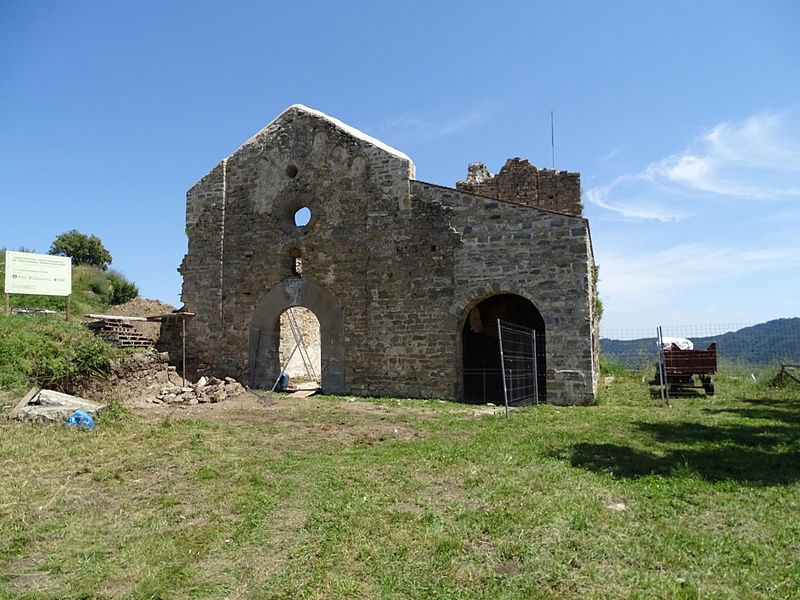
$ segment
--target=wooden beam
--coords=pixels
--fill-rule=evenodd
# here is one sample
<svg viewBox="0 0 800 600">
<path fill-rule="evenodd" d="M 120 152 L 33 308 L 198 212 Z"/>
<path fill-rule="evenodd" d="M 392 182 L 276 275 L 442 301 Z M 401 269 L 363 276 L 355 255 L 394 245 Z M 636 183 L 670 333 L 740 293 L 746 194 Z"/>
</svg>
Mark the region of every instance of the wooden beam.
<svg viewBox="0 0 800 600">
<path fill-rule="evenodd" d="M 8 414 L 8 418 L 11 419 L 15 418 L 18 413 L 39 393 L 40 389 L 39 387 L 32 387 L 22 400 L 20 400 Z"/>
<path fill-rule="evenodd" d="M 122 316 L 116 315 L 92 314 L 86 314 L 85 316 L 89 318 L 118 321 L 146 321 L 149 320 L 145 317 Z"/>
<path fill-rule="evenodd" d="M 195 316 L 195 313 L 189 312 L 175 312 L 159 315 L 152 315 L 145 318 L 149 321 L 160 321 L 172 319 L 180 317 L 191 317 Z"/>
</svg>

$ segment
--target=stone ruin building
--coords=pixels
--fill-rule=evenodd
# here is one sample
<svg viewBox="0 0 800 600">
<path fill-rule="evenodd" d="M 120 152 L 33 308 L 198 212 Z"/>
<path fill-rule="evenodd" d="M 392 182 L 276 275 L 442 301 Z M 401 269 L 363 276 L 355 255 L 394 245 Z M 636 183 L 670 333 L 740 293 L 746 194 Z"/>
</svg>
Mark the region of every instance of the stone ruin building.
<svg viewBox="0 0 800 600">
<path fill-rule="evenodd" d="M 320 112 L 294 104 L 217 166 L 187 192 L 186 230 L 189 250 L 182 263 L 184 309 L 196 315 L 187 321 L 186 351 L 190 361 L 258 388 L 270 389 L 281 370 L 279 354 L 281 314 L 296 305 L 311 310 L 319 322 L 321 385 L 323 393 L 502 402 L 502 380 L 481 378 L 476 373 L 501 370 L 496 319 L 535 329 L 540 400 L 556 404 L 588 404 L 594 402 L 598 378 L 598 338 L 593 257 L 588 222 L 582 216 L 579 174 L 542 169 L 512 158 L 495 177 L 480 163 L 470 164 L 467 179 L 451 188 L 415 180 L 415 166 L 408 156 Z M 301 208 L 311 212 L 307 222 L 295 220 Z"/>
</svg>

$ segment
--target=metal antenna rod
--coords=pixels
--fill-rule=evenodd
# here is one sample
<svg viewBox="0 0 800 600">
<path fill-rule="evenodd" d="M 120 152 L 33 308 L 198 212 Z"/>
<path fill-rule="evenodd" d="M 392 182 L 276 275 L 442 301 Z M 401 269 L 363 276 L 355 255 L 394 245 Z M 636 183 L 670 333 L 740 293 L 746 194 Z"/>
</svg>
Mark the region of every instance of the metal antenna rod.
<svg viewBox="0 0 800 600">
<path fill-rule="evenodd" d="M 551 145 L 552 165 L 554 171 L 555 169 L 555 165 L 554 142 L 554 112 L 551 108 Z"/>
</svg>

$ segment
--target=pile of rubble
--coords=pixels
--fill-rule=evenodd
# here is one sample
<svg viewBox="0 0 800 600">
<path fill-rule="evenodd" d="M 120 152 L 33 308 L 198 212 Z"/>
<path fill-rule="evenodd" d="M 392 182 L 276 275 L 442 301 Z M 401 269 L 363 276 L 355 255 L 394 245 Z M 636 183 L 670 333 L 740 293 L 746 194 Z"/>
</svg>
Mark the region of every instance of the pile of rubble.
<svg viewBox="0 0 800 600">
<path fill-rule="evenodd" d="M 222 402 L 248 392 L 244 386 L 231 377 L 219 378 L 212 376 L 203 376 L 194 384 L 186 380 L 177 372 L 175 367 L 168 364 L 169 355 L 151 349 L 131 353 L 113 362 L 106 382 L 99 389 L 87 390 L 94 397 L 103 398 L 105 402 L 115 399 L 126 405 L 140 409 L 155 405 L 183 406 Z M 97 417 L 107 404 L 55 391 L 34 388 L 22 399 L 17 401 L 6 417 L 10 419 L 59 422 L 64 423 L 77 409 L 92 417 Z"/>
<path fill-rule="evenodd" d="M 152 402 L 158 404 L 177 404 L 194 405 L 206 403 L 217 403 L 246 392 L 245 388 L 233 378 L 227 377 L 223 380 L 213 377 L 203 377 L 195 384 L 184 387 L 172 386 L 162 388 L 158 394 Z"/>
<path fill-rule="evenodd" d="M 203 376 L 194 384 L 185 379 L 177 372 L 175 367 L 168 364 L 168 355 L 151 350 L 132 353 L 114 364 L 110 381 L 123 402 L 132 405 L 194 405 L 206 403 L 217 403 L 238 396 L 246 391 L 245 387 L 229 376 L 223 379 L 212 376 Z"/>
</svg>

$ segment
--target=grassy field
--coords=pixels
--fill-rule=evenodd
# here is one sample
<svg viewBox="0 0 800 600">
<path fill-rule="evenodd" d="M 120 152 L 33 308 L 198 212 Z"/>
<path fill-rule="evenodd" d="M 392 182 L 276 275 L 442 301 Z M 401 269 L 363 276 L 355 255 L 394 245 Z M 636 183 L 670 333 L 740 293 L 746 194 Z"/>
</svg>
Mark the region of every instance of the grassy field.
<svg viewBox="0 0 800 600">
<path fill-rule="evenodd" d="M 0 421 L 0 598 L 494 598 L 800 598 L 800 388 L 771 388 L 746 377 L 721 377 L 714 397 L 674 398 L 672 408 L 662 408 L 638 377 L 622 377 L 603 387 L 599 406 L 578 408 L 544 406 L 513 410 L 509 420 L 489 409 L 434 401 L 280 397 L 268 407 L 230 408 L 205 420 L 136 416 L 117 406 L 100 419 L 94 431 Z"/>
</svg>

